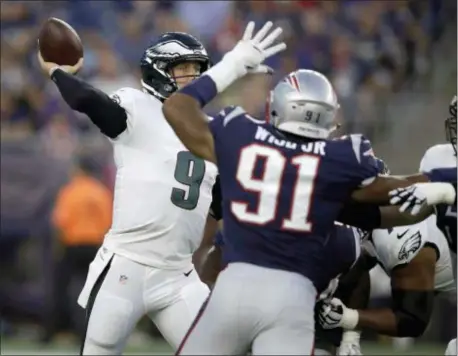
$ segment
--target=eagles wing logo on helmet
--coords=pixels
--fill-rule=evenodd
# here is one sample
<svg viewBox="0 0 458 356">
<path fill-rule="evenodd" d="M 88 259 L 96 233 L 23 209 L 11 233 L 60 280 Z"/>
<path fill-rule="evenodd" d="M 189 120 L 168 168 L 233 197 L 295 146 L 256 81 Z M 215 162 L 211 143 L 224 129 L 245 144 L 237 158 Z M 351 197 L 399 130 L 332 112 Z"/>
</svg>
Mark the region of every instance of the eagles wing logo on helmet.
<svg viewBox="0 0 458 356">
<path fill-rule="evenodd" d="M 145 91 L 155 96 L 159 99 L 163 101 L 178 89 L 175 79 L 169 74 L 168 70 L 173 66 L 180 63 L 188 61 L 195 61 L 200 63 L 200 74 L 209 69 L 211 63 L 207 53 L 202 43 L 193 36 L 182 32 L 170 32 L 162 35 L 150 46 L 145 51 L 141 60 L 140 65 L 142 76 L 142 85 Z"/>
<path fill-rule="evenodd" d="M 422 238 L 420 231 L 416 231 L 418 232 L 411 236 L 410 236 L 402 245 L 398 255 L 398 259 L 402 261 L 403 260 L 407 260 L 409 259 L 411 255 L 415 254 L 419 249 L 421 245 L 421 236 Z"/>
</svg>

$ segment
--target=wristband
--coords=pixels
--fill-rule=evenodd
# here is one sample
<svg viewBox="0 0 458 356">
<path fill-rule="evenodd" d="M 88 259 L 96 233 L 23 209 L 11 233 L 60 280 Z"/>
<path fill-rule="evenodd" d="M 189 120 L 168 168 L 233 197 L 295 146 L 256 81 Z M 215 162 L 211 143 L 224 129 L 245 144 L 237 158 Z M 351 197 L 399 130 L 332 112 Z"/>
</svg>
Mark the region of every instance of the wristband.
<svg viewBox="0 0 458 356">
<path fill-rule="evenodd" d="M 342 328 L 349 330 L 351 330 L 355 329 L 358 324 L 359 318 L 359 314 L 357 310 L 349 308 L 344 308 L 344 312 L 342 317 L 341 324 Z"/>
<path fill-rule="evenodd" d="M 430 182 L 439 182 L 456 183 L 457 181 L 457 169 L 456 167 L 453 167 L 449 168 L 440 168 L 434 169 L 429 172 L 423 173 L 429 178 Z"/>
<path fill-rule="evenodd" d="M 199 78 L 183 88 L 178 91 L 177 93 L 185 94 L 190 96 L 199 102 L 200 107 L 203 107 L 211 101 L 218 93 L 216 85 L 212 78 L 206 75 L 204 75 Z"/>
<path fill-rule="evenodd" d="M 218 93 L 220 93 L 227 89 L 228 87 L 238 79 L 242 77 L 246 74 L 246 68 L 240 66 L 232 59 L 226 57 L 221 61 L 204 73 L 204 75 L 208 76 L 215 82 Z"/>
</svg>

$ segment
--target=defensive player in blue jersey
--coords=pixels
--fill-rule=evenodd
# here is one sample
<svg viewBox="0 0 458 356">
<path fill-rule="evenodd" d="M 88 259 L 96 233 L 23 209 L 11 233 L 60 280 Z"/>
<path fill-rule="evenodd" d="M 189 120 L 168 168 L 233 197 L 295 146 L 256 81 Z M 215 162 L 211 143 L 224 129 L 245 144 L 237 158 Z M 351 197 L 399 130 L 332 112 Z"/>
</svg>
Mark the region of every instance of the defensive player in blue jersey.
<svg viewBox="0 0 458 356">
<path fill-rule="evenodd" d="M 334 90 L 328 80 L 320 73 L 304 70 L 291 73 L 272 90 L 267 122 L 253 118 L 240 107 L 229 107 L 209 122 L 202 108 L 237 79 L 252 71 L 260 72 L 264 59 L 284 49 L 284 44 L 272 45 L 282 30 L 277 29 L 268 34 L 273 23 L 269 22 L 253 37 L 254 23 L 248 24 L 242 40 L 216 65 L 195 81 L 170 98 L 163 106 L 163 112 L 168 122 L 186 147 L 195 155 L 218 165 L 223 196 L 223 209 L 225 248 L 228 266 L 219 276 L 212 293 L 179 349 L 178 354 L 205 354 L 228 355 L 243 354 L 251 346 L 253 354 L 301 355 L 312 353 L 314 338 L 314 308 L 318 290 L 327 278 L 321 271 L 328 261 L 324 252 L 336 219 L 345 203 L 350 199 L 361 202 L 387 202 L 389 190 L 424 180 L 424 176 L 418 175 L 409 178 L 379 177 L 377 164 L 367 139 L 360 135 L 351 135 L 338 140 L 327 140 L 335 125 L 335 117 L 339 107 Z"/>
<path fill-rule="evenodd" d="M 329 279 L 328 288 L 323 289 L 324 285 L 317 286 L 317 291 L 320 295 L 316 310 L 320 311 L 323 300 L 327 306 L 332 298 L 336 297 L 343 301 L 351 301 L 351 307 L 363 309 L 367 306 L 368 296 L 364 291 L 368 285 L 362 275 L 367 276 L 368 255 L 358 261 L 357 267 L 353 268 L 350 273 L 345 274 L 355 262 L 360 253 L 359 244 L 360 238 L 365 234 L 361 230 L 337 224 L 323 251 L 323 256 L 328 262 L 322 269 L 323 279 Z M 365 226 L 371 228 L 379 227 L 382 220 L 384 224 L 398 224 L 404 216 L 406 224 L 411 226 L 386 230 L 375 230 L 376 248 L 376 253 L 384 257 L 397 256 L 389 259 L 390 263 L 401 257 L 400 263 L 405 263 L 407 258 L 415 258 L 416 263 L 409 267 L 412 277 L 409 283 L 414 278 L 419 288 L 424 288 L 431 281 L 427 278 L 416 278 L 420 266 L 430 269 L 432 260 L 433 271 L 436 264 L 436 250 L 433 250 L 433 258 L 425 260 L 423 250 L 417 248 L 423 244 L 438 245 L 434 234 L 422 236 L 418 245 L 412 245 L 413 251 L 406 252 L 405 247 L 413 237 L 417 243 L 420 229 L 424 232 L 427 225 L 426 221 L 416 225 L 410 225 L 413 221 L 408 218 L 410 214 L 399 212 L 397 207 L 381 207 L 364 205 L 364 211 L 356 210 L 351 206 L 345 208 L 339 219 L 348 220 L 347 216 L 352 213 L 356 218 L 363 217 Z M 428 316 L 433 301 L 434 289 L 426 290 L 424 294 L 414 293 L 404 293 L 403 289 L 395 289 L 393 293 L 397 302 L 395 311 L 403 315 L 404 310 L 409 310 L 407 322 L 402 322 L 409 333 L 418 330 L 418 323 Z M 332 345 L 339 348 L 339 354 L 352 355 L 358 354 L 360 347 L 358 341 L 359 333 L 346 331 L 342 340 L 342 328 L 323 330 L 320 325 L 316 324 L 315 347 L 323 349 L 327 349 Z M 208 284 L 212 286 L 219 272 L 225 266 L 224 251 L 224 239 L 220 231 L 215 237 L 214 247 L 207 257 L 202 274 Z M 451 266 L 448 270 L 444 269 L 446 258 L 449 254 L 445 242 L 440 245 L 440 260 L 438 266 L 440 272 L 436 279 L 439 289 L 444 289 L 444 276 L 450 277 L 448 283 L 454 284 Z M 387 167 L 382 160 L 377 159 L 380 174 L 389 174 Z M 412 228 L 410 234 L 405 234 L 407 228 Z M 415 329 L 410 326 L 409 322 L 415 325 Z M 338 285 L 337 294 L 333 293 Z M 401 240 L 396 234 L 402 234 Z M 363 224 L 358 222 L 353 218 L 354 223 Z M 383 219 L 377 216 L 384 214 Z M 391 217 L 399 215 L 395 220 Z M 343 281 L 339 276 L 344 275 Z M 420 256 L 416 255 L 421 250 Z M 434 274 L 430 278 L 435 279 Z M 392 210 L 389 214 L 385 212 Z M 333 328 L 339 325 L 332 325 Z"/>
</svg>

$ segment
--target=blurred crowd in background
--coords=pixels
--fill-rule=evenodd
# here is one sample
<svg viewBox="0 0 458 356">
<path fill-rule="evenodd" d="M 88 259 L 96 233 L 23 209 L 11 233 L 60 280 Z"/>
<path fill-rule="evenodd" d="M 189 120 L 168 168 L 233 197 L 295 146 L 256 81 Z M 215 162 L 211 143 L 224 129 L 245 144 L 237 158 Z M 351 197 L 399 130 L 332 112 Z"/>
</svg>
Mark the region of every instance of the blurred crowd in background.
<svg viewBox="0 0 458 356">
<path fill-rule="evenodd" d="M 246 79 L 225 94 L 208 109 L 210 114 L 226 103 L 240 104 L 253 114 L 262 116 L 267 92 L 280 76 L 298 68 L 315 69 L 327 75 L 335 87 L 342 108 L 340 116 L 344 132 L 362 132 L 374 141 L 375 147 L 395 172 L 416 170 L 420 158 L 429 144 L 443 140 L 442 131 L 448 103 L 456 90 L 456 0 L 360 1 L 353 0 L 327 1 L 305 0 L 299 1 L 132 1 L 128 0 L 96 1 L 1 1 L 1 211 L 0 258 L 8 273 L 0 277 L 0 307 L 14 315 L 31 316 L 43 323 L 53 324 L 45 314 L 54 307 L 52 290 L 55 285 L 55 272 L 59 262 L 59 245 L 67 243 L 55 237 L 59 227 L 55 219 L 56 198 L 68 182 L 82 173 L 74 164 L 84 162 L 85 171 L 111 191 L 115 174 L 110 145 L 86 117 L 70 110 L 60 96 L 53 83 L 39 71 L 36 58 L 37 37 L 41 24 L 50 16 L 57 17 L 71 24 L 78 31 L 84 46 L 84 67 L 80 75 L 107 94 L 123 86 L 139 87 L 139 60 L 145 48 L 158 34 L 168 31 L 183 31 L 193 34 L 204 42 L 213 61 L 217 62 L 239 39 L 247 21 L 273 20 L 284 27 L 288 50 L 268 62 L 276 71 L 273 78 L 258 76 Z M 94 244 L 101 243 L 102 233 Z"/>
</svg>

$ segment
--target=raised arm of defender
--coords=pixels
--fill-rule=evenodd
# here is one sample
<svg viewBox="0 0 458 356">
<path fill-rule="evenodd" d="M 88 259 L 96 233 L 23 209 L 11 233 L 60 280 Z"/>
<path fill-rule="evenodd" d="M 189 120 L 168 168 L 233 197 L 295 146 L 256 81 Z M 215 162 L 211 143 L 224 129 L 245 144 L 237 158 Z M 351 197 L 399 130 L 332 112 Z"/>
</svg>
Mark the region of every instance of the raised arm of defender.
<svg viewBox="0 0 458 356">
<path fill-rule="evenodd" d="M 213 137 L 209 127 L 207 117 L 202 110 L 204 106 L 238 79 L 249 73 L 269 73 L 271 69 L 261 64 L 265 59 L 285 49 L 287 45 L 283 43 L 272 45 L 282 33 L 282 29 L 278 27 L 269 33 L 274 23 L 268 21 L 253 37 L 254 22 L 250 22 L 246 27 L 243 37 L 233 49 L 225 55 L 221 61 L 209 70 L 200 78 L 171 96 L 164 104 L 163 111 L 165 117 L 187 149 L 195 155 L 212 162 L 216 162 Z"/>
</svg>

